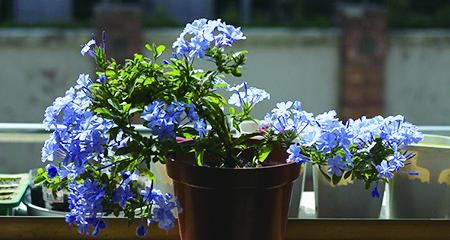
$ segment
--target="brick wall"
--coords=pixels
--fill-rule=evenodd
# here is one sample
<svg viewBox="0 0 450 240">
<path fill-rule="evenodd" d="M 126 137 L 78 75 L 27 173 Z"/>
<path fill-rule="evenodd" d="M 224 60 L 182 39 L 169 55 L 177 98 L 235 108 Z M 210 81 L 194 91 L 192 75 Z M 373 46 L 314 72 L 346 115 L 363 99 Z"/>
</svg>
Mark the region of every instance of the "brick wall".
<svg viewBox="0 0 450 240">
<path fill-rule="evenodd" d="M 386 50 L 386 22 L 384 10 L 373 6 L 353 5 L 338 6 L 338 17 L 342 31 L 341 37 L 340 56 L 341 63 L 340 74 L 340 112 L 343 119 L 360 117 L 361 115 L 372 116 L 383 113 L 383 104 L 384 70 Z"/>
</svg>

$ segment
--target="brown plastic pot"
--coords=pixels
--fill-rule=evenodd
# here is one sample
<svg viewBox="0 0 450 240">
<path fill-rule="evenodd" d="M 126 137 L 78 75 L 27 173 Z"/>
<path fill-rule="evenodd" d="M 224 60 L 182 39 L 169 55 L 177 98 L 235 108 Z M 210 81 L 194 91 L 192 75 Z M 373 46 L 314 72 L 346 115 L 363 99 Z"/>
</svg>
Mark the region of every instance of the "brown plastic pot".
<svg viewBox="0 0 450 240">
<path fill-rule="evenodd" d="M 192 159 L 184 157 L 178 157 L 174 160 L 168 161 L 166 165 L 168 175 L 173 179 L 175 194 L 178 198 L 184 211 L 179 216 L 179 225 L 181 240 L 280 240 L 284 239 L 288 211 L 293 181 L 299 176 L 300 166 L 296 163 L 281 163 L 287 159 L 280 153 L 272 153 L 267 162 L 272 165 L 258 168 L 243 168 L 239 169 L 229 168 L 219 168 L 195 166 Z"/>
</svg>

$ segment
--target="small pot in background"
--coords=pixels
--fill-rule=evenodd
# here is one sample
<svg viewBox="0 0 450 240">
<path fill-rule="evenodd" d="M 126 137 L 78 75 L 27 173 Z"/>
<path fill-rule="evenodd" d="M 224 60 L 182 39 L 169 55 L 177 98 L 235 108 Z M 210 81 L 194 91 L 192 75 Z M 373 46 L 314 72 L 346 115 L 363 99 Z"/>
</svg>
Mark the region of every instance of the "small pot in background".
<svg viewBox="0 0 450 240">
<path fill-rule="evenodd" d="M 306 168 L 303 164 L 300 173 L 300 175 L 293 183 L 292 191 L 289 208 L 288 214 L 288 218 L 299 218 L 299 215 L 301 198 L 304 188 L 305 179 L 306 173 Z"/>
<path fill-rule="evenodd" d="M 366 189 L 363 181 L 359 180 L 352 181 L 343 179 L 336 185 L 334 185 L 325 178 L 317 166 L 313 166 L 313 177 L 317 218 L 379 218 L 381 210 L 385 184 L 379 184 L 378 188 L 381 197 L 377 198 L 372 197 L 371 193 L 371 189 Z"/>
<path fill-rule="evenodd" d="M 425 135 L 424 141 L 418 144 L 409 147 L 408 150 L 416 154 L 416 156 L 410 160 L 411 164 L 405 166 L 404 171 L 416 171 L 419 175 L 396 174 L 393 180 L 389 185 L 390 193 L 390 218 L 450 218 L 450 137 L 434 135 Z"/>
</svg>

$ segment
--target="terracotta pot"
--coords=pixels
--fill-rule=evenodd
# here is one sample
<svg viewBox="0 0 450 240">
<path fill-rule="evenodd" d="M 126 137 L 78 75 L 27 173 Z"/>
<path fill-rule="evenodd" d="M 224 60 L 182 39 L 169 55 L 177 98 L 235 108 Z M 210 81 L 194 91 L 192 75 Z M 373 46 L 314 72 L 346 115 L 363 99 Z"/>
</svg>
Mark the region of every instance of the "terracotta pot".
<svg viewBox="0 0 450 240">
<path fill-rule="evenodd" d="M 274 165 L 257 168 L 244 168 L 240 169 L 228 168 L 198 167 L 193 164 L 193 159 L 180 157 L 166 163 L 168 175 L 173 179 L 175 194 L 178 198 L 184 211 L 179 216 L 179 225 L 181 240 L 280 240 L 284 239 L 288 211 L 292 188 L 292 182 L 299 176 L 300 166 L 296 163 L 279 163 L 286 160 L 284 155 L 274 152 L 266 161 Z"/>
<path fill-rule="evenodd" d="M 365 189 L 364 181 L 358 180 L 353 181 L 349 180 L 342 180 L 335 185 L 329 182 L 320 171 L 317 166 L 314 166 L 313 176 L 316 208 L 316 216 L 319 218 L 379 218 L 381 210 L 385 186 L 385 184 L 379 184 L 378 188 L 380 194 L 380 198 L 373 198 L 371 194 L 372 189 Z"/>
</svg>

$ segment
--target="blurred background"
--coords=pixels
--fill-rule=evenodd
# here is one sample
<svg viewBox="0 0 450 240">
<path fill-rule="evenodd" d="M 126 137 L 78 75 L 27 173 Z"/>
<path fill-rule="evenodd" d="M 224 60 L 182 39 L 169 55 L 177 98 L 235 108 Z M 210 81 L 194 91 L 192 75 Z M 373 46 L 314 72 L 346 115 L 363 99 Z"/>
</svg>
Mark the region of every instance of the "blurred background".
<svg viewBox="0 0 450 240">
<path fill-rule="evenodd" d="M 91 32 L 107 31 L 108 55 L 121 60 L 141 50 L 146 42 L 155 42 L 170 47 L 187 22 L 200 18 L 220 18 L 231 24 L 241 26 L 248 39 L 237 44 L 234 50 L 247 49 L 251 52 L 241 78 L 253 86 L 267 90 L 271 95 L 271 100 L 260 103 L 255 110 L 255 116 L 260 118 L 278 102 L 296 99 L 301 101 L 305 110 L 317 113 L 335 109 L 343 119 L 366 116 L 403 114 L 410 121 L 418 125 L 450 125 L 450 0 L 384 0 L 374 1 L 279 0 L 157 0 L 113 1 L 85 0 L 0 0 L 0 123 L 41 123 L 46 106 L 52 105 L 53 100 L 74 84 L 80 73 L 96 73 L 92 59 L 80 56 L 80 44 L 86 43 L 91 37 Z M 0 172 L 7 173 L 24 172 L 28 169 L 42 165 L 39 160 L 42 143 L 9 143 L 5 141 L 0 144 Z"/>
</svg>

